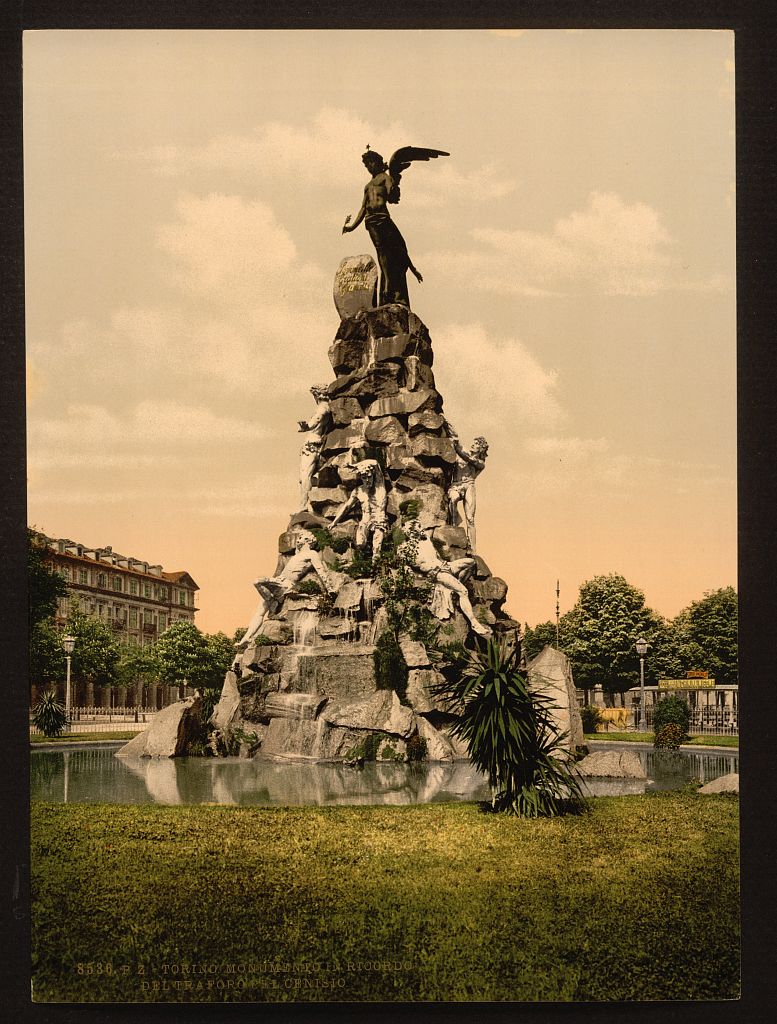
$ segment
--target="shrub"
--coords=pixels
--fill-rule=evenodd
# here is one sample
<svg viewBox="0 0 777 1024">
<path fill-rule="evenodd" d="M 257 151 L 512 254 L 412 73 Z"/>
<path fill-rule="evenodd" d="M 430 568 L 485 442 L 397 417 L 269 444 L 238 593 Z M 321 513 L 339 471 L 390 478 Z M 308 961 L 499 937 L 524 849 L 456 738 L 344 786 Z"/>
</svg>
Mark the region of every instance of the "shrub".
<svg viewBox="0 0 777 1024">
<path fill-rule="evenodd" d="M 301 594 L 318 596 L 323 593 L 322 588 L 317 578 L 313 577 L 309 577 L 295 585 L 294 589 Z"/>
<path fill-rule="evenodd" d="M 386 743 L 380 753 L 381 760 L 398 761 L 404 761 L 404 755 L 398 751 L 390 744 Z"/>
<path fill-rule="evenodd" d="M 257 634 L 253 639 L 253 643 L 257 646 L 271 646 L 277 643 L 267 636 L 263 634 Z"/>
<path fill-rule="evenodd" d="M 685 737 L 679 726 L 672 722 L 668 722 L 656 730 L 654 738 L 654 747 L 673 750 L 677 750 Z"/>
<path fill-rule="evenodd" d="M 35 726 L 47 737 L 57 737 L 66 729 L 68 723 L 65 708 L 58 700 L 54 691 L 48 691 L 43 693 L 38 703 L 33 710 L 32 719 Z"/>
<path fill-rule="evenodd" d="M 345 760 L 350 760 L 362 758 L 366 761 L 375 761 L 381 741 L 388 738 L 386 734 L 376 733 L 368 733 L 361 742 L 347 751 L 344 756 Z"/>
<path fill-rule="evenodd" d="M 416 499 L 406 499 L 400 503 L 399 508 L 401 519 L 404 521 L 416 520 L 423 506 L 422 500 Z"/>
<path fill-rule="evenodd" d="M 450 731 L 467 743 L 470 761 L 488 776 L 492 794 L 491 809 L 528 817 L 553 816 L 586 806 L 577 770 L 566 752 L 557 754 L 566 734 L 560 733 L 551 715 L 552 698 L 530 690 L 525 675 L 519 671 L 519 652 L 492 638 L 470 655 L 462 674 L 434 685 L 433 691 L 447 702 L 449 710 L 459 717 Z"/>
<path fill-rule="evenodd" d="M 402 697 L 406 693 L 408 678 L 408 668 L 405 662 L 398 640 L 391 630 L 385 630 L 378 638 L 373 656 L 374 660 L 376 683 L 376 688 L 392 690 Z"/>
<path fill-rule="evenodd" d="M 671 695 L 660 700 L 655 706 L 653 714 L 653 725 L 654 733 L 658 733 L 664 725 L 673 724 L 677 726 L 683 738 L 687 735 L 690 721 L 690 707 L 680 696 Z"/>
<path fill-rule="evenodd" d="M 207 724 L 212 716 L 214 710 L 220 699 L 221 691 L 215 688 L 206 688 L 203 692 L 200 701 L 200 717 L 202 722 Z"/>
<path fill-rule="evenodd" d="M 342 567 L 342 572 L 354 579 L 360 579 L 369 578 L 373 576 L 375 569 L 374 563 L 369 556 L 358 550 L 353 550 L 351 561 Z"/>
<path fill-rule="evenodd" d="M 583 732 L 588 734 L 597 732 L 597 727 L 601 721 L 601 715 L 598 708 L 594 706 L 586 706 L 581 709 L 581 717 Z"/>
<path fill-rule="evenodd" d="M 428 749 L 428 745 L 426 739 L 422 737 L 416 731 L 408 740 L 406 746 L 406 755 L 409 762 L 419 762 L 427 759 Z"/>
<path fill-rule="evenodd" d="M 343 536 L 339 536 L 335 537 L 328 528 L 313 528 L 312 532 L 316 539 L 318 548 L 322 551 L 327 547 L 331 548 L 336 554 L 343 554 L 349 546 L 349 541 L 347 537 Z"/>
</svg>

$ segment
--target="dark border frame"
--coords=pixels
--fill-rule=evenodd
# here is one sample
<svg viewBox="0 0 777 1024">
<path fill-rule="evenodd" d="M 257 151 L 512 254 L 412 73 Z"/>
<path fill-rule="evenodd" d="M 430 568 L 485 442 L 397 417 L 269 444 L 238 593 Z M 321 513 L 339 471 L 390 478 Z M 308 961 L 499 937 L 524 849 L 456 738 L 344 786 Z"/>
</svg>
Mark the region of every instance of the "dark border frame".
<svg viewBox="0 0 777 1024">
<path fill-rule="evenodd" d="M 731 1003 L 527 1004 L 369 1004 L 369 1015 L 379 1021 L 400 1016 L 433 1022 L 486 1015 L 491 1020 L 537 1019 L 547 1023 L 575 1018 L 680 1021 L 753 1021 L 769 1019 L 777 942 L 774 858 L 766 829 L 774 788 L 774 745 L 777 740 L 777 709 L 769 705 L 774 611 L 772 518 L 775 510 L 775 359 L 771 331 L 775 318 L 773 251 L 777 167 L 773 153 L 777 22 L 766 0 L 727 2 L 723 0 L 505 0 L 396 0 L 381 8 L 346 0 L 288 0 L 282 5 L 263 0 L 21 0 L 0 10 L 0 178 L 4 215 L 0 244 L 2 287 L 0 294 L 0 423 L 2 480 L 5 484 L 0 523 L 4 570 L 0 576 L 0 663 L 4 671 L 4 724 L 0 768 L 0 810 L 5 826 L 0 851 L 0 933 L 6 946 L 0 959 L 1 999 L 10 1020 L 61 1021 L 317 1019 L 334 1013 L 347 1020 L 365 1013 L 365 1004 L 328 1005 L 82 1004 L 30 1004 L 29 997 L 28 745 L 27 741 L 25 412 L 21 50 L 23 30 L 83 28 L 331 28 L 669 28 L 734 29 L 736 37 L 737 131 L 737 222 L 740 666 L 746 689 L 741 725 L 744 753 L 741 860 L 743 945 L 743 998 Z"/>
</svg>

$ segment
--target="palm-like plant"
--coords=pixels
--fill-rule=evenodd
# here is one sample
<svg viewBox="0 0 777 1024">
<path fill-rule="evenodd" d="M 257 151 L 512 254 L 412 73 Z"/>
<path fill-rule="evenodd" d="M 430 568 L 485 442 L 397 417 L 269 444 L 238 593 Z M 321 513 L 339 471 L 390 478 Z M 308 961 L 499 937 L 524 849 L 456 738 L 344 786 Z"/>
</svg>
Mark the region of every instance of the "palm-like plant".
<svg viewBox="0 0 777 1024">
<path fill-rule="evenodd" d="M 528 817 L 553 816 L 586 806 L 579 775 L 565 751 L 559 749 L 566 735 L 558 729 L 551 715 L 552 699 L 546 695 L 530 691 L 526 677 L 519 671 L 518 652 L 491 638 L 468 657 L 467 664 L 458 678 L 438 683 L 435 691 L 446 703 L 448 710 L 458 716 L 451 732 L 466 742 L 471 762 L 488 776 L 492 794 L 491 809 Z"/>
<path fill-rule="evenodd" d="M 53 691 L 47 691 L 42 694 L 38 703 L 33 710 L 32 719 L 35 726 L 47 737 L 57 737 L 66 729 L 68 722 L 65 708 L 58 700 Z"/>
</svg>

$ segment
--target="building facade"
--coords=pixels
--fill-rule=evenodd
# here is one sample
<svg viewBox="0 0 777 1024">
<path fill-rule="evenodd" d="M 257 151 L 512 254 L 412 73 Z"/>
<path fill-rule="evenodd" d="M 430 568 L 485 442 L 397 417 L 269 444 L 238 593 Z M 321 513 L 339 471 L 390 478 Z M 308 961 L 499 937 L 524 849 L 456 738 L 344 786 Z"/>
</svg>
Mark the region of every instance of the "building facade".
<svg viewBox="0 0 777 1024">
<path fill-rule="evenodd" d="M 68 539 L 54 539 L 38 533 L 39 540 L 45 545 L 47 563 L 64 577 L 67 590 L 66 595 L 60 599 L 55 617 L 56 627 L 63 629 L 69 614 L 77 604 L 82 612 L 105 622 L 113 628 L 119 642 L 135 646 L 150 646 L 173 622 L 194 620 L 196 612 L 195 595 L 200 588 L 187 571 L 165 572 L 161 566 L 119 554 L 110 547 L 93 548 Z"/>
</svg>

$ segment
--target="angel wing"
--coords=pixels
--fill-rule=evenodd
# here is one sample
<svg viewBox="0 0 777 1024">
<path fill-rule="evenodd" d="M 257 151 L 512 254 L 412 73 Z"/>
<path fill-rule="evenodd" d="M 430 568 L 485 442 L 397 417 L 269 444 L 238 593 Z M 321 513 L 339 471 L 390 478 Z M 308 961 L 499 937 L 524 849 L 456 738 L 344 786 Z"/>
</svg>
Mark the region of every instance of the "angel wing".
<svg viewBox="0 0 777 1024">
<path fill-rule="evenodd" d="M 390 157 L 388 164 L 389 173 L 394 183 L 394 187 L 387 200 L 391 203 L 398 203 L 400 198 L 399 184 L 402 172 L 408 168 L 413 161 L 428 161 L 432 159 L 436 159 L 440 156 L 449 156 L 449 152 L 428 148 L 407 146 L 399 149 Z"/>
</svg>

